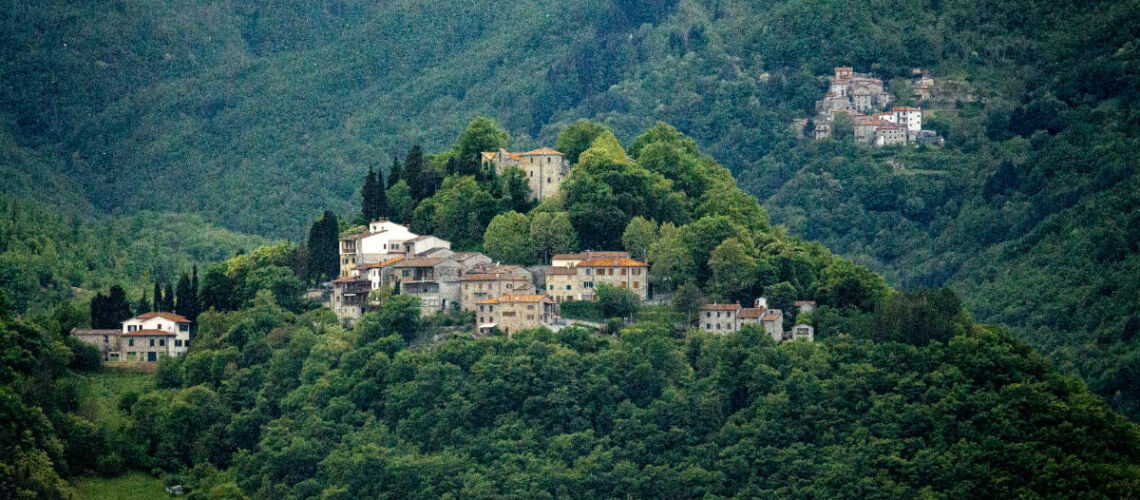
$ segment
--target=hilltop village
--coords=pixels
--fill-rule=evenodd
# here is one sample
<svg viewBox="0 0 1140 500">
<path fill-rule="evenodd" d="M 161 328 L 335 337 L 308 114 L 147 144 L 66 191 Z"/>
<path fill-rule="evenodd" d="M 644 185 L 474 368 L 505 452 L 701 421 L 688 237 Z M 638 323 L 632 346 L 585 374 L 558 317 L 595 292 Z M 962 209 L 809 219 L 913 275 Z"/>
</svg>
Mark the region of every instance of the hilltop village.
<svg viewBox="0 0 1140 500">
<path fill-rule="evenodd" d="M 855 73 L 851 67 L 836 67 L 830 80 L 828 93 L 815 103 L 816 115 L 814 121 L 813 137 L 818 140 L 834 137 L 840 124 L 850 125 L 856 142 L 874 147 L 914 144 L 941 145 L 945 142 L 935 131 L 923 129 L 923 111 L 920 107 L 894 106 L 896 98 L 884 89 L 883 81 L 870 74 Z M 912 90 L 915 100 L 930 99 L 934 86 L 934 79 L 920 69 L 916 69 Z"/>
<path fill-rule="evenodd" d="M 561 318 L 559 304 L 580 301 L 598 301 L 598 290 L 602 285 L 630 291 L 640 304 L 650 298 L 649 264 L 632 258 L 629 251 L 605 250 L 555 254 L 543 265 L 529 266 L 495 261 L 481 252 L 453 252 L 450 242 L 435 236 L 415 234 L 406 226 L 382 218 L 370 222 L 365 230 L 341 237 L 339 247 L 340 273 L 333 282 L 327 305 L 338 317 L 351 321 L 378 307 L 370 297 L 381 288 L 418 297 L 422 316 L 427 317 L 450 311 L 468 311 L 476 313 L 471 331 L 480 336 L 499 330 L 506 334 L 540 326 L 556 329 L 573 322 Z M 733 332 L 748 324 L 758 325 L 776 341 L 814 337 L 813 327 L 801 323 L 785 329 L 783 311 L 768 308 L 766 298 L 760 297 L 747 309 L 737 304 L 705 304 L 700 307 L 699 329 L 719 333 Z M 526 152 L 488 151 L 481 154 L 482 165 L 493 168 L 500 176 L 508 166 L 525 171 L 533 199 L 540 200 L 556 195 L 571 170 L 563 154 L 548 147 Z M 800 312 L 810 312 L 815 302 L 797 302 Z"/>
</svg>

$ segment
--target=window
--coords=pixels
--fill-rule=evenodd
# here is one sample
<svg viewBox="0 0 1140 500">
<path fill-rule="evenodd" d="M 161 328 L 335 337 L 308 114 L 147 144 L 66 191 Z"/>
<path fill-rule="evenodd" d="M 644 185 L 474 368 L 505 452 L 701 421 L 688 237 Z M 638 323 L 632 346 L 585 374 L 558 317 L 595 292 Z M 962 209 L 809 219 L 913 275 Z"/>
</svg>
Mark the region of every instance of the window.
<svg viewBox="0 0 1140 500">
<path fill-rule="evenodd" d="M 535 308 L 536 307 L 532 304 L 528 305 L 527 306 L 527 310 L 529 310 L 533 311 Z"/>
<path fill-rule="evenodd" d="M 640 275 L 641 268 L 637 268 L 633 270 L 633 275 Z"/>
<path fill-rule="evenodd" d="M 620 285 L 621 288 L 627 288 L 627 283 L 625 282 L 621 282 Z"/>
<path fill-rule="evenodd" d="M 137 327 L 136 325 L 129 325 L 128 328 L 128 332 L 132 332 L 136 331 Z"/>
<path fill-rule="evenodd" d="M 175 340 L 174 346 L 177 347 L 182 347 L 182 340 L 176 339 Z"/>
<path fill-rule="evenodd" d="M 152 348 L 155 344 L 155 339 L 151 338 L 153 339 L 149 339 L 149 344 Z"/>
<path fill-rule="evenodd" d="M 572 288 L 570 284 L 567 284 L 565 288 L 567 289 L 565 290 L 571 290 L 571 288 Z"/>
<path fill-rule="evenodd" d="M 128 339 L 128 345 L 133 347 L 134 345 L 134 339 L 132 338 L 133 339 Z"/>
<path fill-rule="evenodd" d="M 627 270 L 626 268 L 622 268 L 620 274 L 622 276 L 628 275 L 627 274 Z"/>
<path fill-rule="evenodd" d="M 591 269 L 590 268 L 586 268 L 585 270 L 585 274 L 588 275 L 592 274 L 591 273 Z"/>
<path fill-rule="evenodd" d="M 159 339 L 159 346 L 165 347 L 166 343 L 165 339 Z"/>
<path fill-rule="evenodd" d="M 535 317 L 532 313 L 531 315 L 527 315 L 527 319 L 530 320 L 534 320 L 535 318 Z"/>
<path fill-rule="evenodd" d="M 548 177 L 547 180 L 548 184 L 551 183 L 552 183 L 552 181 L 550 177 Z"/>
<path fill-rule="evenodd" d="M 634 281 L 633 283 L 633 287 L 634 289 L 638 289 L 639 287 L 639 283 L 638 281 Z"/>
<path fill-rule="evenodd" d="M 185 341 L 184 342 L 184 347 L 189 348 L 190 346 L 190 342 L 191 341 L 187 340 Z"/>
<path fill-rule="evenodd" d="M 707 323 L 706 324 L 706 330 L 711 330 L 711 324 Z"/>
<path fill-rule="evenodd" d="M 189 324 L 187 323 L 180 323 L 179 326 L 179 330 L 183 332 L 188 332 L 189 330 Z"/>
<path fill-rule="evenodd" d="M 614 274 L 614 269 L 612 268 L 611 267 L 608 271 L 608 275 L 611 276 L 615 275 Z"/>
<path fill-rule="evenodd" d="M 599 275 L 605 275 L 605 269 L 600 268 L 596 270 L 596 274 Z"/>
</svg>

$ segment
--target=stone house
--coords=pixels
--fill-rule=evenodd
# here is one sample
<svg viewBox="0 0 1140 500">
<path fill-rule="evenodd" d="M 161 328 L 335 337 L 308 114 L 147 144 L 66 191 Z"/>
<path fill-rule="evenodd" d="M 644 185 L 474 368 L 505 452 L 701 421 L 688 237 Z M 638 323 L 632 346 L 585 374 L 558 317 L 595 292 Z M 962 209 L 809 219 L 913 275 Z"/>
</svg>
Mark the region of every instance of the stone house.
<svg viewBox="0 0 1140 500">
<path fill-rule="evenodd" d="M 476 303 L 485 300 L 499 297 L 505 295 L 514 295 L 535 294 L 535 289 L 525 269 L 509 266 L 515 269 L 493 269 L 486 272 L 467 274 L 459 278 L 461 289 L 460 309 L 466 311 L 476 311 Z M 526 272 L 526 275 L 516 272 L 511 272 L 515 270 Z"/>
<path fill-rule="evenodd" d="M 105 329 L 99 330 L 75 329 L 71 332 L 80 340 L 100 348 L 104 361 L 133 361 L 154 362 L 163 357 L 184 355 L 190 347 L 190 320 L 180 315 L 167 312 L 153 312 L 143 314 L 124 321 L 120 330 Z"/>
<path fill-rule="evenodd" d="M 391 275 L 398 284 L 400 293 L 416 295 L 420 298 L 422 314 L 426 316 L 451 309 L 458 309 L 460 305 L 459 282 L 461 266 L 453 257 L 407 257 L 391 265 Z"/>
<path fill-rule="evenodd" d="M 341 238 L 339 251 L 340 257 L 340 273 L 341 277 L 350 275 L 354 268 L 365 264 L 379 262 L 395 256 L 406 255 L 404 243 L 419 237 L 405 226 L 385 219 L 379 219 L 370 223 L 366 231 Z"/>
<path fill-rule="evenodd" d="M 496 152 L 483 152 L 481 156 L 483 166 L 494 166 L 497 175 L 501 175 L 504 169 L 508 167 L 517 167 L 526 174 L 531 192 L 531 199 L 541 200 L 557 195 L 561 184 L 570 173 L 570 164 L 563 154 L 551 148 L 541 148 L 526 152 L 508 152 L 502 148 Z"/>
<path fill-rule="evenodd" d="M 701 307 L 699 314 L 699 328 L 704 331 L 714 333 L 730 333 L 738 331 L 745 325 L 754 324 L 761 328 L 775 341 L 780 342 L 791 337 L 783 330 L 783 315 L 781 309 L 768 309 L 766 298 L 760 297 L 754 303 L 754 307 L 744 308 L 739 303 L 733 304 L 708 304 Z"/>
<path fill-rule="evenodd" d="M 494 298 L 486 299 L 475 303 L 475 326 L 477 334 L 486 334 L 497 328 L 508 335 L 522 330 L 539 327 L 544 324 L 551 324 L 557 319 L 558 307 L 556 303 L 547 296 L 541 294 L 519 295 L 508 294 Z"/>
<path fill-rule="evenodd" d="M 188 318 L 174 313 L 164 312 L 151 312 L 139 315 L 123 322 L 123 333 L 128 333 L 153 330 L 172 333 L 174 338 L 169 350 L 170 356 L 180 356 L 188 350 L 190 343 L 190 329 L 191 323 Z"/>
<path fill-rule="evenodd" d="M 582 300 L 596 300 L 597 286 L 603 283 L 619 288 L 630 289 L 635 293 L 640 301 L 645 301 L 648 294 L 648 264 L 626 257 L 599 257 L 591 251 L 585 260 L 577 260 L 578 255 L 563 256 L 555 262 L 566 263 L 573 262 L 571 266 L 552 265 L 545 277 L 546 293 L 559 302 Z"/>
<path fill-rule="evenodd" d="M 808 341 L 814 341 L 814 328 L 810 325 L 801 323 L 796 325 L 792 328 L 790 340 L 796 340 L 805 339 Z"/>
<path fill-rule="evenodd" d="M 596 251 L 588 250 L 583 252 L 560 254 L 556 254 L 551 257 L 551 267 L 573 267 L 582 261 L 597 258 L 630 258 L 630 253 L 626 251 Z"/>
<path fill-rule="evenodd" d="M 699 321 L 701 330 L 712 333 L 729 333 L 738 331 L 740 324 L 739 319 L 739 315 L 742 309 L 739 303 L 731 304 L 719 304 L 714 303 L 700 306 Z"/>
</svg>

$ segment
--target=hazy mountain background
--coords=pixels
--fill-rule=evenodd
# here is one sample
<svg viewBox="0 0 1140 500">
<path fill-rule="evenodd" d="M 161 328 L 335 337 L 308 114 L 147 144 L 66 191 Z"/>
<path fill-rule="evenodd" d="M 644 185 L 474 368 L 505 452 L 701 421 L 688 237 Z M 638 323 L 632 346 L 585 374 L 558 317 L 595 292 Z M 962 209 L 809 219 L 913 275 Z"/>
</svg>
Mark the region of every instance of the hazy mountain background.
<svg viewBox="0 0 1140 500">
<path fill-rule="evenodd" d="M 561 127 L 581 117 L 603 121 L 626 141 L 658 120 L 672 123 L 733 172 L 742 186 L 764 201 L 775 222 L 882 272 L 897 287 L 952 285 L 980 321 L 1008 324 L 1067 371 L 1081 374 L 1095 391 L 1135 419 L 1140 413 L 1140 257 L 1140 181 L 1136 162 L 1140 2 L 923 1 L 648 1 L 502 2 L 426 1 L 134 2 L 9 2 L 0 12 L 0 177 L 5 195 L 80 219 L 122 218 L 140 211 L 190 213 L 235 232 L 297 239 L 325 207 L 345 215 L 355 211 L 361 176 L 370 167 L 385 167 L 416 143 L 429 152 L 444 149 L 473 116 L 490 115 L 512 133 L 515 148 L 551 145 Z M 842 64 L 881 75 L 903 97 L 912 67 L 925 68 L 946 85 L 925 122 L 948 139 L 945 149 L 871 151 L 840 142 L 797 140 L 787 125 L 807 115 L 827 84 L 817 78 Z"/>
</svg>

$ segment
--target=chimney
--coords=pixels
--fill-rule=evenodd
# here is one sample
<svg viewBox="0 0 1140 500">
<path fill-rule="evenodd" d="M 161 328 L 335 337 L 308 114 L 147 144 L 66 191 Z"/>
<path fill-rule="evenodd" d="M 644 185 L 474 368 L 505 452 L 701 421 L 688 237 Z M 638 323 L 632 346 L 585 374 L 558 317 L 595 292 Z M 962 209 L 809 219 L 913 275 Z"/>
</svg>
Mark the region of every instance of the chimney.
<svg viewBox="0 0 1140 500">
<path fill-rule="evenodd" d="M 754 304 L 756 308 L 765 309 L 767 309 L 768 306 L 767 301 L 765 297 L 760 297 L 756 299 Z"/>
</svg>

